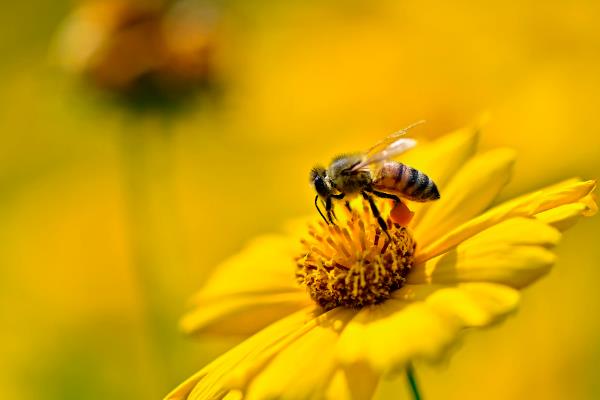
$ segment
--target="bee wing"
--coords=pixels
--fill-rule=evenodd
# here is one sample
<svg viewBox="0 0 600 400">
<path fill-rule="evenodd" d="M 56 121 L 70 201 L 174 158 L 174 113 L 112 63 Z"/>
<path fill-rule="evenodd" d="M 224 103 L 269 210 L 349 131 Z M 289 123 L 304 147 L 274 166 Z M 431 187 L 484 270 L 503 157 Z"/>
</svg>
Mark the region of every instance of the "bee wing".
<svg viewBox="0 0 600 400">
<path fill-rule="evenodd" d="M 369 154 L 367 153 L 366 157 L 359 163 L 353 166 L 351 169 L 355 171 L 364 167 L 371 164 L 378 163 L 396 156 L 401 154 L 416 146 L 417 142 L 416 140 L 409 138 L 401 138 L 395 140 L 379 151 L 375 153 Z"/>
<path fill-rule="evenodd" d="M 353 166 L 351 169 L 355 171 L 368 165 L 382 161 L 398 155 L 410 149 L 416 145 L 415 139 L 399 138 L 404 135 L 414 127 L 425 123 L 425 120 L 420 120 L 399 131 L 395 132 L 373 145 L 365 154 L 364 160 L 358 164 Z"/>
<path fill-rule="evenodd" d="M 402 129 L 391 134 L 375 144 L 369 149 L 366 152 L 367 155 L 370 156 L 383 150 L 398 140 L 399 137 L 404 135 L 411 129 L 426 122 L 424 120 L 420 120 Z"/>
</svg>

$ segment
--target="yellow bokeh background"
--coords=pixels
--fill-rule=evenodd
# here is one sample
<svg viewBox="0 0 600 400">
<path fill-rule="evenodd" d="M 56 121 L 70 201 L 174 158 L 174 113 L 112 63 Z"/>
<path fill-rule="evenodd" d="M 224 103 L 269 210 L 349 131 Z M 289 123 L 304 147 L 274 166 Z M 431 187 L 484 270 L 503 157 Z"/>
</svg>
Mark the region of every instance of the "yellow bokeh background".
<svg viewBox="0 0 600 400">
<path fill-rule="evenodd" d="M 308 172 L 315 162 L 326 163 L 334 153 L 364 149 L 381 136 L 424 118 L 429 122 L 418 130 L 424 139 L 439 136 L 489 113 L 480 147 L 511 146 L 520 154 L 513 180 L 502 196 L 506 198 L 574 175 L 589 178 L 600 177 L 600 27 L 600 3 L 590 0 L 535 2 L 356 1 L 216 2 L 222 24 L 216 61 L 221 89 L 218 98 L 198 97 L 179 112 L 129 110 L 123 103 L 111 102 L 57 66 L 50 51 L 57 30 L 76 3 L 34 1 L 5 3 L 0 18 L 0 179 L 0 394 L 12 399 L 157 399 L 232 344 L 231 340 L 209 338 L 193 341 L 179 333 L 176 325 L 188 299 L 216 265 L 257 234 L 280 230 L 287 220 L 313 212 Z M 418 380 L 427 399 L 588 399 L 600 397 L 600 321 L 595 310 L 599 307 L 600 218 L 583 221 L 566 234 L 558 251 L 560 260 L 550 275 L 525 290 L 520 311 L 501 325 L 485 331 L 469 333 L 449 362 L 440 366 L 417 365 Z M 410 398 L 403 382 L 389 382 L 381 386 L 378 398 Z"/>
</svg>

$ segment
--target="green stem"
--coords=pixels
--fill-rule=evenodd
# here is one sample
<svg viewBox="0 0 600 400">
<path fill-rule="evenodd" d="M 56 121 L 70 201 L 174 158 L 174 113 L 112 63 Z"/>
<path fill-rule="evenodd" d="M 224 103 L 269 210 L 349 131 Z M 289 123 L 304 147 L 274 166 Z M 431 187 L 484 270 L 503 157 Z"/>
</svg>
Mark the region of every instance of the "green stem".
<svg viewBox="0 0 600 400">
<path fill-rule="evenodd" d="M 166 340 L 163 301 L 160 296 L 162 290 L 159 275 L 163 260 L 163 243 L 156 243 L 161 239 L 156 236 L 155 215 L 156 210 L 152 208 L 152 201 L 156 201 L 156 194 L 150 183 L 160 179 L 153 168 L 157 162 L 156 158 L 162 154 L 153 152 L 152 141 L 158 132 L 135 128 L 145 121 L 124 117 L 123 130 L 118 137 L 122 159 L 122 181 L 131 250 L 131 262 L 138 286 L 140 301 L 140 323 L 144 333 L 142 340 L 150 360 L 144 373 L 150 374 L 148 390 L 155 396 L 168 390 L 170 381 L 168 365 L 169 356 L 166 352 Z M 160 147 L 164 153 L 169 151 L 169 142 Z M 163 184 L 167 181 L 160 181 L 161 187 L 160 193 L 168 193 Z M 160 171 L 164 172 L 167 167 L 161 165 Z"/>
<path fill-rule="evenodd" d="M 409 363 L 407 367 L 406 368 L 406 373 L 407 377 L 411 390 L 412 395 L 414 400 L 422 400 L 422 398 L 419 391 L 418 386 L 415 375 L 413 366 Z"/>
</svg>

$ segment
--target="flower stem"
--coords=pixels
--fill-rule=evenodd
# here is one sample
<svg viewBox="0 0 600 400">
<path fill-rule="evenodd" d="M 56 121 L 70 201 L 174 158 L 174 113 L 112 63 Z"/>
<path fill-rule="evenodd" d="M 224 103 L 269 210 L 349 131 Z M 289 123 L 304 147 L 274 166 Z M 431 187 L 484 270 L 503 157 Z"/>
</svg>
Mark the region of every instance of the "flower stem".
<svg viewBox="0 0 600 400">
<path fill-rule="evenodd" d="M 414 400 L 422 400 L 422 398 L 419 391 L 416 379 L 413 366 L 409 363 L 406 368 L 406 373 L 413 397 Z"/>
<path fill-rule="evenodd" d="M 143 332 L 141 344 L 147 353 L 148 361 L 144 366 L 147 370 L 142 374 L 149 374 L 150 382 L 147 389 L 154 397 L 168 389 L 168 382 L 172 380 L 169 364 L 168 346 L 170 342 L 165 323 L 164 288 L 161 284 L 160 272 L 165 266 L 165 253 L 169 246 L 157 232 L 167 231 L 164 225 L 158 225 L 156 213 L 161 213 L 158 217 L 171 221 L 175 218 L 165 218 L 163 212 L 168 216 L 166 202 L 170 193 L 170 147 L 169 136 L 159 137 L 153 125 L 147 126 L 151 121 L 127 116 L 122 120 L 123 131 L 119 133 L 118 139 L 121 153 L 122 184 L 123 188 L 125 212 L 130 245 L 130 262 L 136 281 L 139 299 L 139 324 Z M 159 186 L 159 190 L 153 189 L 153 185 Z M 167 230 L 170 236 L 174 236 L 171 230 Z"/>
</svg>

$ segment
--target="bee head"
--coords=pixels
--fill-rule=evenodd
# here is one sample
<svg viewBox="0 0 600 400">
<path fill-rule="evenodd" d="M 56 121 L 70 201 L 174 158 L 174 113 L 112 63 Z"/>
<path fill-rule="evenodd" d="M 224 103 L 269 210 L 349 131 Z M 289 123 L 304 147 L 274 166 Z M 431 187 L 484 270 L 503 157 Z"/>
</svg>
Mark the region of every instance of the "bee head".
<svg viewBox="0 0 600 400">
<path fill-rule="evenodd" d="M 331 184 L 327 176 L 326 170 L 321 166 L 317 166 L 311 170 L 310 176 L 310 180 L 315 189 L 319 196 L 324 197 L 328 197 L 332 190 Z"/>
</svg>

